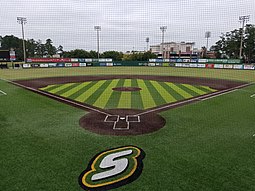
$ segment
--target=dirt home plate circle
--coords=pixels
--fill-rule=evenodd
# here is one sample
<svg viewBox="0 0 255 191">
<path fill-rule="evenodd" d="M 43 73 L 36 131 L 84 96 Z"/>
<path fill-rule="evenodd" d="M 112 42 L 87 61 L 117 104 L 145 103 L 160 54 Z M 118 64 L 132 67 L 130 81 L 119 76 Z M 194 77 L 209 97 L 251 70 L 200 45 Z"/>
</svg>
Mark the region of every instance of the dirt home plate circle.
<svg viewBox="0 0 255 191">
<path fill-rule="evenodd" d="M 79 122 L 81 127 L 85 129 L 98 134 L 109 135 L 123 136 L 132 135 L 138 135 L 150 133 L 156 131 L 160 129 L 164 126 L 166 122 L 164 118 L 157 114 L 152 112 L 146 114 L 140 115 L 136 114 L 143 112 L 142 110 L 126 109 L 112 109 L 105 111 L 111 115 L 106 115 L 102 113 L 95 112 L 91 112 L 81 118 Z"/>
</svg>

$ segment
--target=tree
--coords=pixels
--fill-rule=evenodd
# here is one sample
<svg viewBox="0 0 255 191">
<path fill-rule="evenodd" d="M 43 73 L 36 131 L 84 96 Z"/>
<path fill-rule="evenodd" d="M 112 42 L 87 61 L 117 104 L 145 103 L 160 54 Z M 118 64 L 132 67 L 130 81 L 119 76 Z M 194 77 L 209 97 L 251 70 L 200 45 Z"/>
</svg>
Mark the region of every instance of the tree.
<svg viewBox="0 0 255 191">
<path fill-rule="evenodd" d="M 246 28 L 244 42 L 244 51 L 245 61 L 249 63 L 253 62 L 254 64 L 255 62 L 255 25 L 246 25 Z"/>
<path fill-rule="evenodd" d="M 242 28 L 238 29 L 236 29 L 225 34 L 224 33 L 220 36 L 220 40 L 215 43 L 217 44 L 213 46 L 210 48 L 216 52 L 216 56 L 217 58 L 221 57 L 234 58 L 239 58 L 240 47 L 242 31 Z M 251 61 L 255 59 L 255 26 L 253 25 L 246 25 L 246 29 L 244 34 L 243 49 L 242 55 L 245 60 L 250 63 Z"/>
<path fill-rule="evenodd" d="M 105 51 L 101 56 L 101 57 L 106 58 L 112 58 L 113 61 L 121 61 L 123 57 L 123 53 L 122 52 L 114 51 Z"/>
<path fill-rule="evenodd" d="M 46 51 L 48 56 L 52 56 L 52 55 L 56 54 L 57 50 L 55 46 L 52 45 L 53 43 L 51 39 L 47 39 L 45 45 L 45 51 Z"/>
</svg>

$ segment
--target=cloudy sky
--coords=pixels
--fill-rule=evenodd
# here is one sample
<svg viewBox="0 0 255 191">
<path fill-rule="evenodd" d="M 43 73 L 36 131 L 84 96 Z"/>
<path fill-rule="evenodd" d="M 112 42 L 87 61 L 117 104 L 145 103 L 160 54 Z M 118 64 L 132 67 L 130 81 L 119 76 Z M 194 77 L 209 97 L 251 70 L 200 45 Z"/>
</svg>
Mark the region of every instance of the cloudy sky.
<svg viewBox="0 0 255 191">
<path fill-rule="evenodd" d="M 179 41 L 195 42 L 197 48 L 206 45 L 205 32 L 210 30 L 212 34 L 209 45 L 211 45 L 218 40 L 221 33 L 232 30 L 241 26 L 237 19 L 241 15 L 250 15 L 250 19 L 249 23 L 255 24 L 255 0 L 207 0 L 136 0 L 0 0 L 0 35 L 3 36 L 12 34 L 21 38 L 21 27 L 16 21 L 16 17 L 26 17 L 28 22 L 25 26 L 25 38 L 32 38 L 36 40 L 40 39 L 44 42 L 47 38 L 51 38 L 55 46 L 62 45 L 65 50 L 69 50 L 79 48 L 87 50 L 96 50 L 96 33 L 94 30 L 94 25 L 100 25 L 102 29 L 100 33 L 100 51 L 111 50 L 123 51 L 132 50 L 144 50 L 146 46 L 145 38 L 150 37 L 150 45 L 159 44 L 161 41 L 161 35 L 160 26 L 167 26 L 167 30 L 165 34 L 165 42 Z"/>
</svg>

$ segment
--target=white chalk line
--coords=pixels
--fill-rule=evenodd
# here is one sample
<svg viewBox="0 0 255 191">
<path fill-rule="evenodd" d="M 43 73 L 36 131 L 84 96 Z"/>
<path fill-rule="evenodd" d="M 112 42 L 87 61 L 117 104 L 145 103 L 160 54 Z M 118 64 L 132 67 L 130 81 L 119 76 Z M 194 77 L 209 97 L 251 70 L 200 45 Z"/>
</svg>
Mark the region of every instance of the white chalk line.
<svg viewBox="0 0 255 191">
<path fill-rule="evenodd" d="M 58 100 L 60 100 L 74 105 L 84 108 L 88 110 L 92 110 L 92 111 L 107 115 L 111 115 L 110 114 L 99 110 L 88 106 L 86 106 L 82 104 L 80 104 L 70 100 L 56 96 L 40 90 L 38 90 L 34 88 L 28 87 L 18 83 L 10 81 L 5 79 L 0 79 L 2 80 L 18 86 L 41 94 L 54 98 Z"/>
<path fill-rule="evenodd" d="M 5 95 L 7 95 L 7 93 L 1 90 L 0 91 L 0 96 Z"/>
<path fill-rule="evenodd" d="M 158 111 L 169 108 L 180 105 L 195 101 L 203 101 L 207 100 L 223 95 L 234 92 L 240 88 L 242 88 L 250 85 L 255 83 L 248 83 L 250 84 L 245 84 L 235 87 L 224 90 L 219 91 L 197 97 L 187 100 L 186 100 L 172 104 L 157 108 L 153 109 L 143 112 L 136 114 L 136 116 L 140 116 L 146 114 Z"/>
<path fill-rule="evenodd" d="M 255 97 L 255 94 L 254 94 L 250 96 L 251 98 Z"/>
</svg>

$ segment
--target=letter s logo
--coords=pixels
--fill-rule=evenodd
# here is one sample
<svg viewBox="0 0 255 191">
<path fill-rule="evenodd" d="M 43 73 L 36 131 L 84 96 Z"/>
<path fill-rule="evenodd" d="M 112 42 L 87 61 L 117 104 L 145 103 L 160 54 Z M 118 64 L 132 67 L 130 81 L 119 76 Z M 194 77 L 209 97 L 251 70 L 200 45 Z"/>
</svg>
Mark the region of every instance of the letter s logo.
<svg viewBox="0 0 255 191">
<path fill-rule="evenodd" d="M 142 171 L 143 166 L 142 159 L 144 158 L 145 154 L 143 150 L 139 148 L 132 146 L 127 146 L 105 151 L 96 155 L 90 162 L 86 170 L 82 172 L 79 178 L 79 182 L 82 188 L 86 190 L 107 190 L 121 186 L 131 182 L 138 178 Z"/>
</svg>

